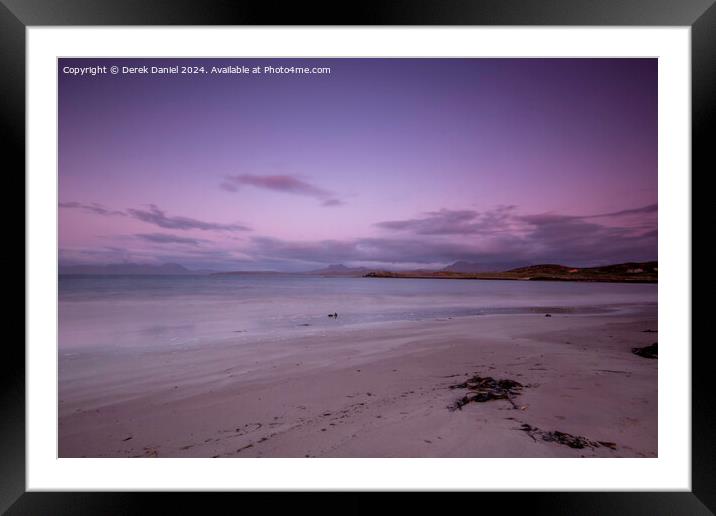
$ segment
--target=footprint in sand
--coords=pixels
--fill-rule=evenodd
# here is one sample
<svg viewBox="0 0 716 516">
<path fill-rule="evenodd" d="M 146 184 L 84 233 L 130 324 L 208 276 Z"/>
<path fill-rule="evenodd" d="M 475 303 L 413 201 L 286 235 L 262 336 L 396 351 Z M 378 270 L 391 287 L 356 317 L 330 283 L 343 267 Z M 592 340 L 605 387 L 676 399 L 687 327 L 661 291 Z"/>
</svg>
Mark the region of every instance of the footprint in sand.
<svg viewBox="0 0 716 516">
<path fill-rule="evenodd" d="M 250 423 L 236 428 L 234 431 L 237 435 L 245 435 L 253 432 L 259 430 L 264 424 L 256 422 L 258 423 Z"/>
<path fill-rule="evenodd" d="M 145 447 L 144 449 L 143 447 L 144 453 L 143 457 L 158 457 L 158 448 L 150 447 Z"/>
</svg>

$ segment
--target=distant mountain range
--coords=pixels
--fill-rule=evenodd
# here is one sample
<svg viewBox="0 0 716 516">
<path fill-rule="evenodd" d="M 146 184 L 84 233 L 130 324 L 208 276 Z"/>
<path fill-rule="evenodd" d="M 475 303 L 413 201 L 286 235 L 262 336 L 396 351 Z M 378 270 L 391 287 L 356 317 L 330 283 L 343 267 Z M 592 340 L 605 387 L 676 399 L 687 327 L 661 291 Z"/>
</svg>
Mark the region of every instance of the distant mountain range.
<svg viewBox="0 0 716 516">
<path fill-rule="evenodd" d="M 167 263 L 159 265 L 147 264 L 123 263 L 114 263 L 116 264 L 93 265 L 59 266 L 59 273 L 62 275 L 68 275 L 72 274 L 83 275 L 176 275 L 199 274 L 207 273 L 209 271 L 196 271 L 190 270 L 181 265 L 173 263 Z"/>
<path fill-rule="evenodd" d="M 338 264 L 331 265 L 322 269 L 301 273 L 290 273 L 268 270 L 251 270 L 219 272 L 210 270 L 192 270 L 176 263 L 166 263 L 161 265 L 128 263 L 114 263 L 116 264 L 93 265 L 63 265 L 59 267 L 59 274 L 64 275 L 184 275 L 195 275 L 199 274 L 216 275 L 254 276 L 267 275 L 294 274 L 304 274 L 324 276 L 344 276 L 361 277 L 375 269 L 361 267 L 353 268 Z"/>
<path fill-rule="evenodd" d="M 497 279 L 559 281 L 651 282 L 658 282 L 658 262 L 632 262 L 596 267 L 582 268 L 553 264 L 541 264 L 500 270 L 497 264 L 483 264 L 459 261 L 439 270 L 422 270 L 400 271 L 379 270 L 363 267 L 350 267 L 340 264 L 333 264 L 324 268 L 298 274 L 332 277 L 414 278 L 461 279 Z M 273 271 L 240 271 L 218 272 L 207 270 L 192 270 L 176 263 L 167 263 L 159 265 L 128 263 L 115 263 L 117 264 L 60 266 L 59 273 L 63 275 L 196 275 L 204 274 L 217 275 L 242 275 L 249 276 L 293 274 Z"/>
<path fill-rule="evenodd" d="M 444 271 L 462 273 L 469 273 L 492 272 L 503 271 L 515 268 L 524 264 L 515 262 L 511 263 L 481 263 L 462 261 L 457 261 L 452 264 L 440 270 Z"/>
<path fill-rule="evenodd" d="M 375 269 L 371 269 L 362 267 L 348 267 L 341 264 L 333 264 L 322 269 L 311 271 L 305 274 L 328 276 L 349 276 L 358 277 L 363 276 Z"/>
<path fill-rule="evenodd" d="M 210 274 L 213 276 L 252 276 L 275 275 L 279 275 L 292 274 L 290 273 L 282 272 L 267 270 L 247 270 L 243 271 L 236 271 L 214 272 Z"/>
</svg>

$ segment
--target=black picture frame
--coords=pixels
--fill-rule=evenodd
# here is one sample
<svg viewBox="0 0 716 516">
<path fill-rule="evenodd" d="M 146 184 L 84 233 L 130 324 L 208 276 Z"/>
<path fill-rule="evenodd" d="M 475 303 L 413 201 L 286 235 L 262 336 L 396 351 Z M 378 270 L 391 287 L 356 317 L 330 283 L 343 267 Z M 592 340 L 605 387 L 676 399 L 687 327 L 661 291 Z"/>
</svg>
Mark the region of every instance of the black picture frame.
<svg viewBox="0 0 716 516">
<path fill-rule="evenodd" d="M 692 116 L 692 170 L 701 170 L 701 176 L 716 169 L 711 147 L 716 115 L 716 0 L 600 0 L 405 0 L 380 2 L 364 0 L 347 5 L 340 2 L 295 2 L 282 5 L 270 1 L 124 0 L 0 0 L 0 107 L 6 163 L 16 163 L 5 168 L 6 192 L 15 197 L 24 189 L 24 175 L 19 173 L 25 162 L 25 29 L 32 26 L 93 25 L 526 25 L 691 26 Z M 709 340 L 696 341 L 692 348 L 692 492 L 486 493 L 455 496 L 478 496 L 481 510 L 494 501 L 510 510 L 527 507 L 532 514 L 713 514 L 716 510 L 716 410 L 709 386 L 712 353 Z M 209 513 L 226 503 L 227 497 L 242 496 L 249 500 L 268 495 L 252 494 L 218 496 L 153 493 L 51 493 L 25 492 L 25 354 L 18 338 L 6 341 L 0 384 L 0 511 L 10 514 L 84 514 L 140 513 L 148 511 L 149 504 L 160 503 L 165 514 L 175 507 Z M 337 504 L 321 502 L 320 506 L 307 494 L 291 498 L 291 508 L 348 512 L 367 512 L 382 504 L 379 494 L 354 494 Z M 418 495 L 411 500 L 423 510 L 430 510 L 435 502 Z M 16 225 L 17 215 L 7 221 Z"/>
</svg>

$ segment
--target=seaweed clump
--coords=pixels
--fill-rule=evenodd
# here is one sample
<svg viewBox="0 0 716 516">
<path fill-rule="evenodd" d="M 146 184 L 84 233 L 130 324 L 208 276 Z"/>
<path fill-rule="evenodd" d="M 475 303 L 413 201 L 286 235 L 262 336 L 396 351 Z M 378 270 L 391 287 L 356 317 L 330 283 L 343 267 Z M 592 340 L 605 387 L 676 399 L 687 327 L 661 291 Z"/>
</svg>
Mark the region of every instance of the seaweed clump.
<svg viewBox="0 0 716 516">
<path fill-rule="evenodd" d="M 616 449 L 616 444 L 612 442 L 602 441 L 593 441 L 583 436 L 577 436 L 559 431 L 552 431 L 548 432 L 524 423 L 520 429 L 525 432 L 536 441 L 538 437 L 547 442 L 553 442 L 576 449 L 607 447 L 613 450 Z"/>
<path fill-rule="evenodd" d="M 654 343 L 650 345 L 643 347 L 635 347 L 631 349 L 632 353 L 645 358 L 656 359 L 658 358 L 658 343 Z"/>
<path fill-rule="evenodd" d="M 468 389 L 470 392 L 458 400 L 448 408 L 452 410 L 461 410 L 464 405 L 475 402 L 481 403 L 493 400 L 508 400 L 516 409 L 517 407 L 511 398 L 520 394 L 523 387 L 519 382 L 509 379 L 505 379 L 497 380 L 491 377 L 481 377 L 476 375 L 464 382 L 450 387 L 450 389 L 458 389 L 456 388 Z"/>
</svg>

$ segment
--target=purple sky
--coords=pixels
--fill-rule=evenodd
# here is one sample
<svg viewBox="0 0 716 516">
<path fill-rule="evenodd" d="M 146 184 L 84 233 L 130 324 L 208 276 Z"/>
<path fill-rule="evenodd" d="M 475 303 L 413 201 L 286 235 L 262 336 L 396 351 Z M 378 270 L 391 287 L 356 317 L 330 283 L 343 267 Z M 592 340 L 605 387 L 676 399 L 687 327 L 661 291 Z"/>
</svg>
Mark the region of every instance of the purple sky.
<svg viewBox="0 0 716 516">
<path fill-rule="evenodd" d="M 222 270 L 311 270 L 332 263 L 391 268 L 442 267 L 457 260 L 512 265 L 549 262 L 583 266 L 657 258 L 657 59 L 60 59 L 59 64 L 59 136 L 60 264 L 177 262 L 188 267 Z M 74 76 L 62 73 L 64 66 L 144 66 L 286 66 L 331 67 L 330 75 L 216 75 L 208 74 Z"/>
</svg>

